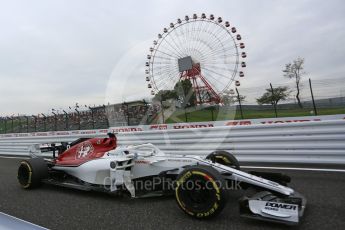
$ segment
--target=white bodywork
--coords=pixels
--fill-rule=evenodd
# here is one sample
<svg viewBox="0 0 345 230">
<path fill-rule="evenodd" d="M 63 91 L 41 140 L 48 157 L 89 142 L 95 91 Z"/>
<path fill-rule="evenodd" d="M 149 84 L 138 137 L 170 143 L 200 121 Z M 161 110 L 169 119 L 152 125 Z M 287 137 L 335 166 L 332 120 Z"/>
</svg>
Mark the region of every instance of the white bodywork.
<svg viewBox="0 0 345 230">
<path fill-rule="evenodd" d="M 244 182 L 286 195 L 290 195 L 294 194 L 294 190 L 288 187 L 283 186 L 277 183 L 249 174 L 248 173 L 207 160 L 203 157 L 191 155 L 167 155 L 152 144 L 145 144 L 133 146 L 120 146 L 113 150 L 108 152 L 101 158 L 91 160 L 77 167 L 59 166 L 54 166 L 53 169 L 57 170 L 61 170 L 87 183 L 99 185 L 109 186 L 112 191 L 116 191 L 118 185 L 125 185 L 133 197 L 135 197 L 135 190 L 132 183 L 133 179 L 150 176 L 156 176 L 162 172 L 166 172 L 174 174 L 178 174 L 182 171 L 184 166 L 195 165 L 199 164 L 211 166 L 222 174 L 223 174 L 225 179 L 229 179 Z"/>
</svg>

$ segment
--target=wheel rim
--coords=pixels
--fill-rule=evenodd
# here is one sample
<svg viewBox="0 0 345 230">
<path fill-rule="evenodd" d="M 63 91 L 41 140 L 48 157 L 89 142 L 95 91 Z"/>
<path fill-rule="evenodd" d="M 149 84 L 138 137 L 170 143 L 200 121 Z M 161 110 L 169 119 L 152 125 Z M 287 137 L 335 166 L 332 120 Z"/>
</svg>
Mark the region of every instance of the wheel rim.
<svg viewBox="0 0 345 230">
<path fill-rule="evenodd" d="M 222 164 L 226 165 L 233 166 L 233 164 L 230 159 L 224 156 L 218 155 L 219 156 L 215 156 L 216 160 L 216 162 Z"/>
<path fill-rule="evenodd" d="M 179 189 L 183 190 L 179 196 L 180 201 L 186 206 L 188 207 L 189 211 L 196 212 L 201 212 L 205 210 L 210 209 L 213 205 L 216 198 L 214 189 L 211 185 L 209 179 L 201 175 L 193 175 L 183 183 Z"/>
<path fill-rule="evenodd" d="M 212 160 L 213 163 L 218 163 L 226 166 L 231 167 L 235 169 L 239 169 L 240 168 L 239 164 L 235 162 L 229 157 L 225 155 L 219 154 L 217 154 L 217 153 L 213 155 L 213 157 L 206 158 Z"/>
</svg>

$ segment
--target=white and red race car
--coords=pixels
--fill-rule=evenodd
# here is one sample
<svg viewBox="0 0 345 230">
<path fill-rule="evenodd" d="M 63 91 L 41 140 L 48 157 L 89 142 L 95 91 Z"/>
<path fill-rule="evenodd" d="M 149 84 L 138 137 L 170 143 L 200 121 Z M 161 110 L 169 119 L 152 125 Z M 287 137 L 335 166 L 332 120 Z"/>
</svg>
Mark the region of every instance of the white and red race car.
<svg viewBox="0 0 345 230">
<path fill-rule="evenodd" d="M 226 205 L 228 190 L 241 188 L 251 192 L 251 195 L 244 195 L 239 202 L 241 216 L 289 224 L 298 224 L 306 206 L 306 199 L 294 190 L 286 186 L 290 180 L 288 176 L 278 173 L 256 172 L 247 173 L 241 170 L 238 162 L 234 156 L 228 152 L 218 150 L 205 157 L 190 155 L 167 155 L 152 144 L 146 144 L 130 146 L 117 146 L 115 134 L 109 134 L 108 138 L 82 138 L 70 143 L 52 143 L 48 145 L 34 145 L 30 150 L 32 158 L 21 161 L 18 170 L 18 180 L 20 185 L 26 189 L 34 188 L 43 183 L 85 190 L 93 190 L 121 194 L 129 194 L 132 198 L 160 195 L 174 194 L 178 205 L 187 215 L 200 219 L 212 217 L 220 213 Z M 36 157 L 43 152 L 52 152 L 52 158 Z"/>
</svg>

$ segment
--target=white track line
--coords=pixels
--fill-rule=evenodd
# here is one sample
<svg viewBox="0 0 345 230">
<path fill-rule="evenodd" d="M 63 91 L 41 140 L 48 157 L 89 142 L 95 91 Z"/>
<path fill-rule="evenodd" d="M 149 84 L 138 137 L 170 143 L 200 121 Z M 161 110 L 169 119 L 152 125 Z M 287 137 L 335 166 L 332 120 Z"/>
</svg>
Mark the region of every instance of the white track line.
<svg viewBox="0 0 345 230">
<path fill-rule="evenodd" d="M 305 171 L 311 171 L 328 172 L 345 172 L 345 169 L 331 169 L 313 168 L 305 168 L 287 167 L 275 167 L 257 166 L 241 166 L 241 168 L 252 169 L 264 169 L 281 170 L 288 170 Z"/>
<path fill-rule="evenodd" d="M 48 230 L 48 229 L 41 226 L 35 224 L 18 218 L 2 212 L 0 212 L 0 216 L 4 216 L 13 221 L 17 221 L 18 222 L 11 223 L 11 226 L 2 226 L 1 224 L 3 223 L 0 223 L 0 229 L 2 229 L 2 227 L 6 228 L 4 229 L 9 229 L 13 227 L 19 227 L 17 226 L 24 227 L 19 223 L 23 223 L 27 225 L 26 227 L 29 229 L 44 230 Z"/>
</svg>

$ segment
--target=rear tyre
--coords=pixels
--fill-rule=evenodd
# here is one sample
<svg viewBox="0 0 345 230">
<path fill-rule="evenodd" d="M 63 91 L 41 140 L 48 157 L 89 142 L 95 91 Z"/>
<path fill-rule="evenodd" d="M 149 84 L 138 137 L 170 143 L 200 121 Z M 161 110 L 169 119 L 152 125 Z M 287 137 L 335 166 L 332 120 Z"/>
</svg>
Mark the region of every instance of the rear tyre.
<svg viewBox="0 0 345 230">
<path fill-rule="evenodd" d="M 240 165 L 238 161 L 235 156 L 230 153 L 226 151 L 219 150 L 213 152 L 206 157 L 206 159 L 210 160 L 214 163 L 217 163 L 240 170 Z"/>
<path fill-rule="evenodd" d="M 205 166 L 199 165 L 197 166 L 192 166 L 187 168 L 178 175 L 176 182 L 175 195 L 178 206 L 187 214 L 198 219 L 205 219 L 213 217 L 219 214 L 225 206 L 227 200 L 225 188 L 225 182 L 219 172 L 210 166 Z"/>
<path fill-rule="evenodd" d="M 22 188 L 27 189 L 35 188 L 41 185 L 43 179 L 44 179 L 48 177 L 48 168 L 43 158 L 31 158 L 33 159 L 25 160 L 21 161 L 18 169 L 18 173 L 17 177 L 18 181 Z"/>
</svg>

